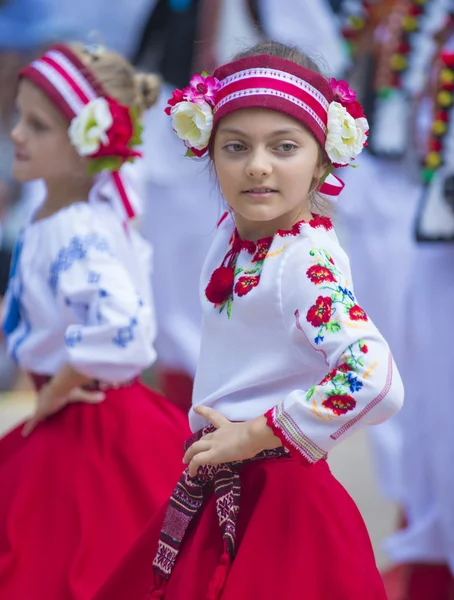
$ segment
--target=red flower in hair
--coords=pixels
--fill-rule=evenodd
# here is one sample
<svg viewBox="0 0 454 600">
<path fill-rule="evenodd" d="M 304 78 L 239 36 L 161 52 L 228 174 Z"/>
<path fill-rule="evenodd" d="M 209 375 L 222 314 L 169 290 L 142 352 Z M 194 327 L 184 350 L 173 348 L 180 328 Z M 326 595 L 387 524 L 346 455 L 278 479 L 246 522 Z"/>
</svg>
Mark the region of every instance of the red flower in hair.
<svg viewBox="0 0 454 600">
<path fill-rule="evenodd" d="M 173 91 L 172 96 L 168 101 L 168 105 L 170 105 L 165 108 L 165 113 L 170 116 L 171 112 L 171 108 L 180 102 L 184 101 L 184 94 L 182 90 L 178 89 L 177 89 Z"/>
<path fill-rule="evenodd" d="M 347 363 L 343 363 L 337 367 L 337 370 L 344 373 L 348 372 L 353 370 L 352 366 L 351 368 Z"/>
<path fill-rule="evenodd" d="M 332 314 L 332 301 L 330 297 L 325 297 L 319 296 L 317 299 L 315 304 L 311 307 L 309 309 L 306 316 L 307 321 L 311 323 L 314 327 L 318 327 L 329 322 L 331 318 Z"/>
<path fill-rule="evenodd" d="M 108 139 L 108 144 L 102 144 L 97 152 L 90 158 L 115 157 L 119 157 L 124 161 L 133 157 L 141 156 L 141 153 L 132 149 L 129 145 L 133 137 L 134 129 L 134 125 L 131 117 L 130 108 L 120 104 L 115 100 L 111 98 L 105 98 L 108 102 L 113 121 L 112 127 L 106 132 Z"/>
<path fill-rule="evenodd" d="M 216 305 L 222 304 L 224 302 L 232 295 L 234 278 L 234 271 L 232 267 L 221 266 L 214 270 L 204 293 L 209 301 Z"/>
<path fill-rule="evenodd" d="M 325 407 L 329 409 L 335 414 L 339 416 L 344 414 L 354 409 L 356 405 L 355 399 L 349 395 L 343 394 L 332 394 L 327 397 L 322 403 Z"/>
<path fill-rule="evenodd" d="M 365 114 L 362 106 L 357 100 L 346 105 L 345 107 L 348 113 L 355 119 L 365 117 Z"/>
</svg>

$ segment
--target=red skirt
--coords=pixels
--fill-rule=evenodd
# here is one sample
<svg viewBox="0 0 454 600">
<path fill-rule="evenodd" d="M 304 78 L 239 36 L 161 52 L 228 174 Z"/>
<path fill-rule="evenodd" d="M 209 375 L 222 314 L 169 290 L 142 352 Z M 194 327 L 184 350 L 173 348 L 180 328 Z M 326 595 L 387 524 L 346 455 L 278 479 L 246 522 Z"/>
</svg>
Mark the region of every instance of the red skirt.
<svg viewBox="0 0 454 600">
<path fill-rule="evenodd" d="M 2 600 L 91 600 L 96 591 L 150 519 L 168 498 L 181 471 L 184 441 L 189 433 L 186 416 L 161 396 L 137 382 L 125 387 L 107 390 L 105 402 L 94 405 L 79 403 L 70 405 L 38 426 L 27 439 L 21 436 L 22 425 L 7 434 L 0 442 L 0 596 Z"/>
<path fill-rule="evenodd" d="M 153 520 L 93 600 L 143 600 L 147 598 L 170 600 L 204 600 L 218 597 L 222 600 L 270 600 L 302 598 L 306 600 L 387 600 L 365 525 L 355 504 L 345 490 L 332 475 L 325 460 L 307 468 L 291 457 L 264 460 L 245 465 L 241 473 L 241 497 L 237 528 L 237 551 L 221 593 L 213 596 L 209 594 L 210 583 L 219 564 L 223 548 L 213 494 L 208 498 L 201 513 L 187 533 L 168 584 L 162 588 L 152 568 L 165 508 Z"/>
</svg>

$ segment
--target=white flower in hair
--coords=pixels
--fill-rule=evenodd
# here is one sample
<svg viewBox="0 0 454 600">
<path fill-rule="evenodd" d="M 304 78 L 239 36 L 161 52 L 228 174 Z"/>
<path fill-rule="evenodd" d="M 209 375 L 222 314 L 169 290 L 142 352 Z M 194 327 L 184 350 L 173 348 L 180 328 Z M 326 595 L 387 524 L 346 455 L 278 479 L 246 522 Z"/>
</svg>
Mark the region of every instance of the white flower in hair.
<svg viewBox="0 0 454 600">
<path fill-rule="evenodd" d="M 71 141 L 80 156 L 90 156 L 98 152 L 101 145 L 107 145 L 109 141 L 107 133 L 113 124 L 113 118 L 107 100 L 102 96 L 91 101 L 83 107 L 80 113 L 71 122 L 68 133 Z"/>
<path fill-rule="evenodd" d="M 186 146 L 199 150 L 203 150 L 207 147 L 210 137 L 213 125 L 213 108 L 204 100 L 195 102 L 185 101 L 180 102 L 171 108 L 170 115 L 171 113 L 173 127 L 178 136 L 185 142 Z"/>
<path fill-rule="evenodd" d="M 330 103 L 328 111 L 327 137 L 325 147 L 328 156 L 333 164 L 341 166 L 347 165 L 360 154 L 367 140 L 367 134 L 369 127 L 366 117 L 355 118 L 348 112 L 347 108 L 343 106 L 338 102 L 335 101 Z"/>
</svg>

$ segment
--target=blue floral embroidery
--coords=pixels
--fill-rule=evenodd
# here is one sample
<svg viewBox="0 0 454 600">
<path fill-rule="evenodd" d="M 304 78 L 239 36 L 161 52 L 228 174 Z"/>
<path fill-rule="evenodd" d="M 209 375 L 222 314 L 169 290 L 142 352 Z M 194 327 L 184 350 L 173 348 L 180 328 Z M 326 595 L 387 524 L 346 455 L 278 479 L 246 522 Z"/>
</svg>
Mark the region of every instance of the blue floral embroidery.
<svg viewBox="0 0 454 600">
<path fill-rule="evenodd" d="M 101 277 L 100 273 L 94 272 L 95 271 L 90 271 L 88 275 L 88 283 L 93 284 L 99 283 Z"/>
<path fill-rule="evenodd" d="M 356 375 L 354 375 L 350 372 L 346 374 L 346 378 L 348 382 L 350 391 L 355 392 L 361 390 L 363 386 L 363 383 L 357 379 Z"/>
<path fill-rule="evenodd" d="M 138 323 L 137 319 L 134 317 L 130 319 L 130 324 L 127 326 L 119 328 L 116 335 L 112 341 L 117 345 L 124 348 L 132 341 L 134 340 L 134 328 Z"/>
<path fill-rule="evenodd" d="M 354 296 L 352 292 L 346 288 L 344 288 L 339 285 L 338 287 L 338 291 L 347 296 L 348 296 L 349 299 L 354 302 L 356 301 Z"/>
<path fill-rule="evenodd" d="M 68 347 L 72 348 L 82 341 L 82 328 L 78 327 L 74 328 L 65 334 L 65 342 Z"/>
<path fill-rule="evenodd" d="M 56 260 L 52 263 L 50 269 L 49 284 L 54 294 L 56 294 L 61 271 L 62 272 L 69 270 L 77 260 L 83 260 L 87 255 L 88 249 L 94 249 L 98 251 L 110 253 L 109 245 L 106 239 L 101 237 L 97 233 L 92 233 L 83 238 L 76 236 L 72 238 L 68 246 L 59 250 Z"/>
</svg>

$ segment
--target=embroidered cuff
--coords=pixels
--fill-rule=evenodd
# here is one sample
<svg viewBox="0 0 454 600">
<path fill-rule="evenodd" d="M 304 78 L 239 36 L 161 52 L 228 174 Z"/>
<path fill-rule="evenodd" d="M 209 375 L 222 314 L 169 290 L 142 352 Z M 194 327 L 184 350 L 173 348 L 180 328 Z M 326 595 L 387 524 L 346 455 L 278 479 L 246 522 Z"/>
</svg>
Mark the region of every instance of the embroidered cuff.
<svg viewBox="0 0 454 600">
<path fill-rule="evenodd" d="M 302 432 L 290 415 L 284 411 L 283 403 L 282 402 L 265 413 L 267 424 L 272 430 L 275 436 L 279 438 L 285 447 L 289 449 L 292 455 L 297 458 L 304 464 L 310 465 L 321 459 L 325 459 L 327 454 L 324 450 L 320 448 Z"/>
</svg>

